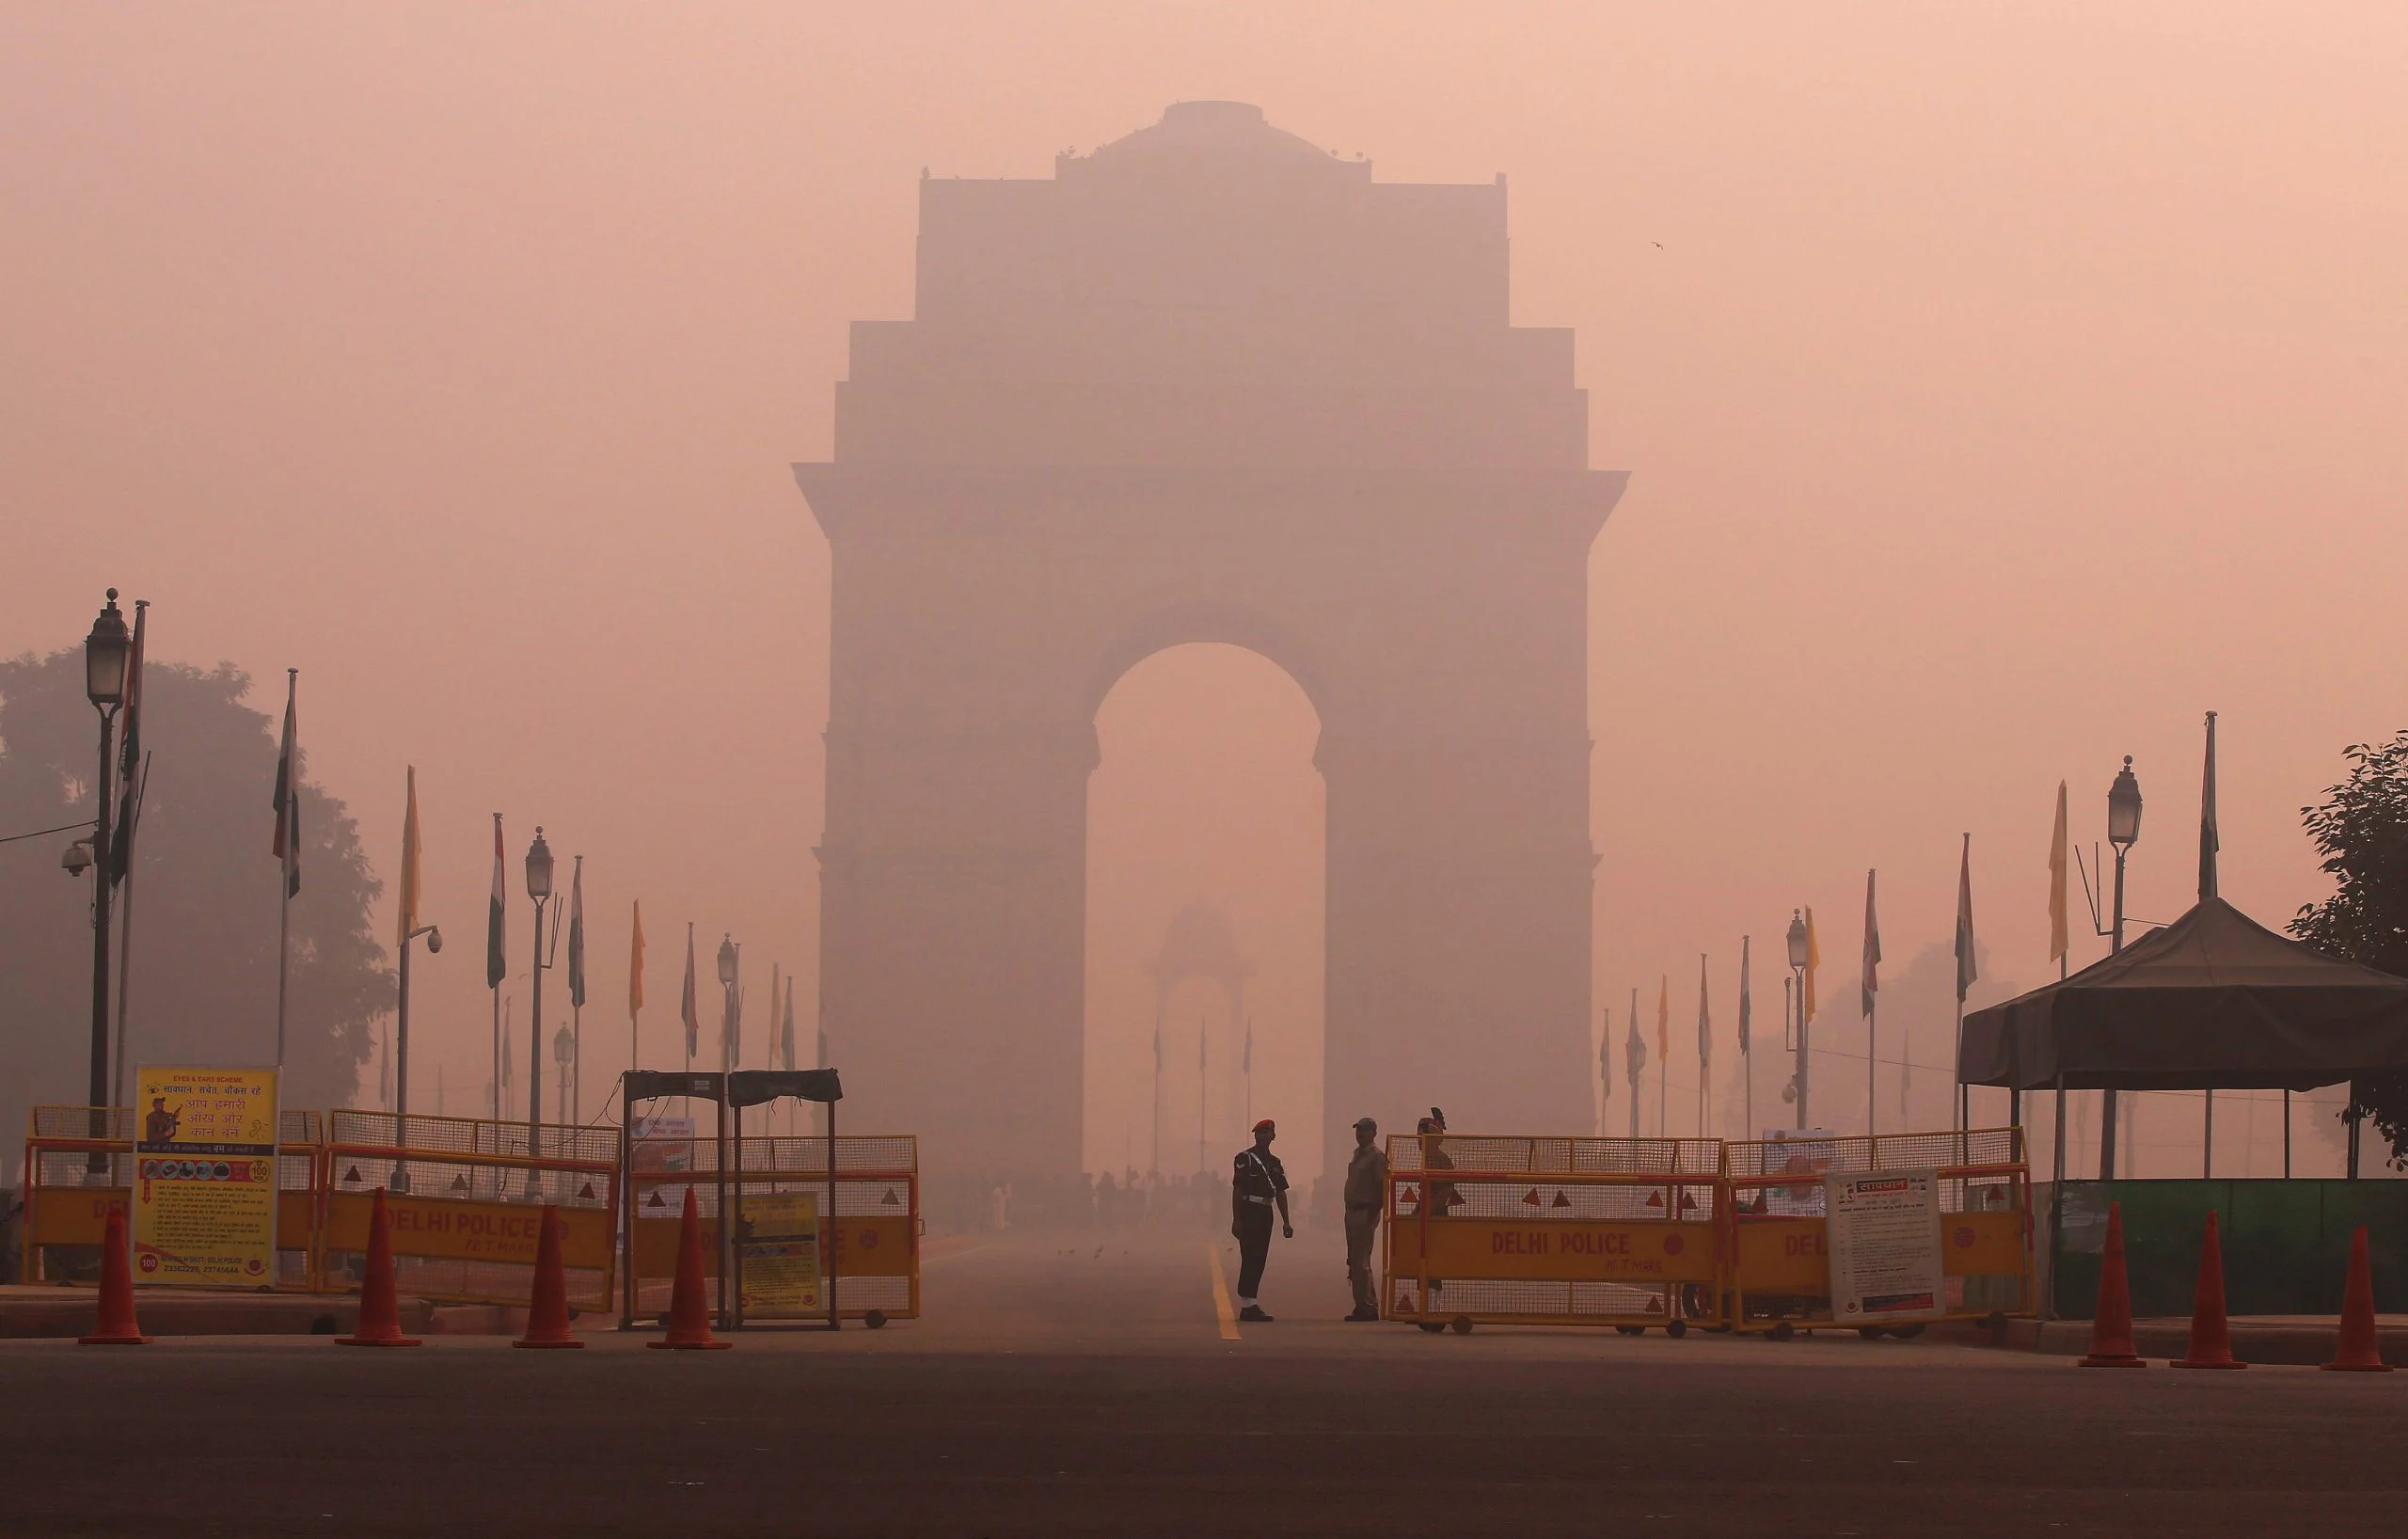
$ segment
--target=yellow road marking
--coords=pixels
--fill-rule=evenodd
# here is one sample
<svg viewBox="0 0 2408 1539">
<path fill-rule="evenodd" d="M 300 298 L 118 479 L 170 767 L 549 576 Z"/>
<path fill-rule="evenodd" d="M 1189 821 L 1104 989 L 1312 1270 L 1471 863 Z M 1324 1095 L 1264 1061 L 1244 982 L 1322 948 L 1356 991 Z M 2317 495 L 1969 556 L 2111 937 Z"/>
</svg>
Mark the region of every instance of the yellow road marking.
<svg viewBox="0 0 2408 1539">
<path fill-rule="evenodd" d="M 1208 1244 L 1206 1247 L 1210 1263 L 1220 1338 L 1226 1341 L 1239 1341 L 1241 1337 L 1217 1245 Z"/>
</svg>

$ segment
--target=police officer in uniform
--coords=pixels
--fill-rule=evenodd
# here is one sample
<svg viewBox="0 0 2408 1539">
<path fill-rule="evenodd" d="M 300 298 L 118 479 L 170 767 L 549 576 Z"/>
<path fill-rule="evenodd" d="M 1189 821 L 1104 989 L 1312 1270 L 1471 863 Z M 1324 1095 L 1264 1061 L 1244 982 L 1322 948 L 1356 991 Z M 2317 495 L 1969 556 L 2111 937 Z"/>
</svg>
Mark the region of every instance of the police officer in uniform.
<svg viewBox="0 0 2408 1539">
<path fill-rule="evenodd" d="M 1274 1318 L 1260 1309 L 1257 1297 L 1270 1245 L 1273 1214 L 1275 1208 L 1284 1238 L 1293 1239 L 1287 1200 L 1289 1182 L 1279 1159 L 1269 1150 L 1276 1133 L 1274 1121 L 1266 1118 L 1253 1126 L 1254 1144 L 1234 1158 L 1232 1183 L 1232 1233 L 1240 1245 L 1241 1265 L 1238 1286 L 1239 1320 L 1266 1324 Z"/>
<path fill-rule="evenodd" d="M 1344 1318 L 1350 1322 L 1371 1322 L 1380 1319 L 1379 1301 L 1370 1263 L 1372 1246 L 1385 1208 L 1387 1165 L 1385 1153 L 1376 1146 L 1377 1123 L 1367 1116 L 1354 1124 L 1356 1142 L 1345 1177 L 1343 1197 L 1348 1274 L 1354 1300 L 1353 1311 Z"/>
</svg>

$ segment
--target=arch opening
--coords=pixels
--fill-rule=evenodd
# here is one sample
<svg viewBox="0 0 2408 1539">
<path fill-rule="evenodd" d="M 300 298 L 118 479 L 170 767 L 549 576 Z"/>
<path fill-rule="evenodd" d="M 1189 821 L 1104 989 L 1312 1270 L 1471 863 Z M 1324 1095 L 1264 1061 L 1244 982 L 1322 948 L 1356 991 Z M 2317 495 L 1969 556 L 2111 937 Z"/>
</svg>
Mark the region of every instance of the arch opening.
<svg viewBox="0 0 2408 1539">
<path fill-rule="evenodd" d="M 1095 719 L 1099 757 L 1087 785 L 1084 1163 L 1088 1171 L 1183 1178 L 1224 1170 L 1254 1117 L 1279 1122 L 1279 1149 L 1300 1190 L 1318 1173 L 1323 1120 L 1326 793 L 1314 756 L 1322 718 L 1296 677 L 1259 651 L 1221 642 L 1181 642 L 1144 655 L 1102 690 Z"/>
</svg>

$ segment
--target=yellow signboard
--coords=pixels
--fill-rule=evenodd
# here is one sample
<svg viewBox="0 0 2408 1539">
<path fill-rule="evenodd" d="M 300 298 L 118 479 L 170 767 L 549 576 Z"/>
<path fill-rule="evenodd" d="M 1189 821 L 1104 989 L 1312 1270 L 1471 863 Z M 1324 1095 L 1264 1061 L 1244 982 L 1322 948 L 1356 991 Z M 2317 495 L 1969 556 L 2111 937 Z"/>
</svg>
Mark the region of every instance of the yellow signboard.
<svg viewBox="0 0 2408 1539">
<path fill-rule="evenodd" d="M 823 1312 L 816 1193 L 781 1193 L 744 1198 L 736 1236 L 740 1309 L 746 1316 L 755 1318 L 797 1317 Z"/>
<path fill-rule="evenodd" d="M 272 1285 L 276 1277 L 277 1095 L 276 1070 L 192 1067 L 145 1067 L 139 1071 L 133 1214 L 134 1270 L 137 1283 L 257 1287 Z"/>
</svg>

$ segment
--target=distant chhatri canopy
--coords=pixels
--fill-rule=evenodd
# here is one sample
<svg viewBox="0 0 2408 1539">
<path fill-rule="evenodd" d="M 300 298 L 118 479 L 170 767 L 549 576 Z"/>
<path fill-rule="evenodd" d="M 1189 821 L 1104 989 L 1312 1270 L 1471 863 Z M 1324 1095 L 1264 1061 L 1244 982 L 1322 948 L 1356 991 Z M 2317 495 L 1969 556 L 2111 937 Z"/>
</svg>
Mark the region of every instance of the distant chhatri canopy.
<svg viewBox="0 0 2408 1539">
<path fill-rule="evenodd" d="M 1208 899 L 1198 896 L 1180 909 L 1168 925 L 1161 950 L 1147 970 L 1166 986 L 1192 976 L 1232 981 L 1249 976 L 1254 970 L 1240 953 L 1231 924 L 1224 912 Z"/>
</svg>

